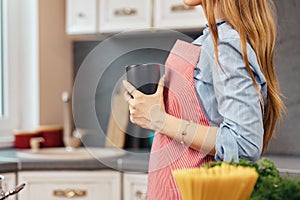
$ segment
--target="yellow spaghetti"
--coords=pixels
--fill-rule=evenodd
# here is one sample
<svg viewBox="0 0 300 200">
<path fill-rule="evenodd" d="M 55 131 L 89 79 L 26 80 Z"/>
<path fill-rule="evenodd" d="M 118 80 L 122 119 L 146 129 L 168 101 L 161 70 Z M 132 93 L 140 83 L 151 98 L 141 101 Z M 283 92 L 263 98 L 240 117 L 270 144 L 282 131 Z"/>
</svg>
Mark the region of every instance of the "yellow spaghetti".
<svg viewBox="0 0 300 200">
<path fill-rule="evenodd" d="M 249 199 L 258 178 L 258 174 L 254 168 L 239 166 L 234 166 L 224 163 L 220 166 L 216 166 L 212 168 L 204 168 L 182 169 L 176 170 L 172 172 L 174 178 L 180 191 L 183 200 L 229 200 L 244 200 Z"/>
</svg>

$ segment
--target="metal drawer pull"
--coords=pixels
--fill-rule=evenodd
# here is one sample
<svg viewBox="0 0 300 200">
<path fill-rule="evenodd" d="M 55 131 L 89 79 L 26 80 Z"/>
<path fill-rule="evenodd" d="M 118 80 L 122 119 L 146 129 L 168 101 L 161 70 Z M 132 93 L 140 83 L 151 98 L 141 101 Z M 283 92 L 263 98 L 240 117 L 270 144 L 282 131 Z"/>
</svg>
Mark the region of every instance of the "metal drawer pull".
<svg viewBox="0 0 300 200">
<path fill-rule="evenodd" d="M 146 200 L 147 197 L 146 192 L 143 192 L 139 190 L 137 191 L 136 192 L 136 197 L 141 200 Z"/>
<path fill-rule="evenodd" d="M 136 15 L 137 13 L 137 9 L 133 8 L 123 8 L 121 9 L 115 10 L 114 14 L 117 16 L 129 16 Z"/>
<path fill-rule="evenodd" d="M 74 189 L 67 189 L 65 190 L 54 190 L 53 193 L 54 196 L 61 197 L 71 198 L 82 197 L 87 195 L 87 191 L 86 190 Z"/>
<path fill-rule="evenodd" d="M 77 16 L 80 18 L 82 18 L 86 17 L 86 14 L 82 12 L 80 12 L 80 14 L 79 12 Z"/>
<path fill-rule="evenodd" d="M 181 4 L 179 5 L 175 5 L 171 7 L 171 11 L 173 12 L 177 12 L 190 11 L 195 10 L 195 7 L 185 5 Z"/>
</svg>

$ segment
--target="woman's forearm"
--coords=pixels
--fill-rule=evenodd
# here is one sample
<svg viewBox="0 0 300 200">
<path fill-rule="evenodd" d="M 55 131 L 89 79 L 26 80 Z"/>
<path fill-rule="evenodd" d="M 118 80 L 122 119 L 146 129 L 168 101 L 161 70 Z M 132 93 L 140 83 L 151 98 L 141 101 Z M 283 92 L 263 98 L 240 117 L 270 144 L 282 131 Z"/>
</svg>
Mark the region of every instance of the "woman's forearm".
<svg viewBox="0 0 300 200">
<path fill-rule="evenodd" d="M 216 135 L 218 128 L 219 127 L 212 127 L 200 125 L 195 123 L 180 119 L 168 114 L 166 114 L 166 116 L 164 120 L 164 123 L 160 132 L 161 133 L 169 137 L 174 139 L 179 142 L 184 142 L 184 144 L 196 150 L 206 153 L 210 155 L 214 155 L 215 153 L 215 145 Z M 182 136 L 182 132 L 185 131 L 186 135 Z"/>
</svg>

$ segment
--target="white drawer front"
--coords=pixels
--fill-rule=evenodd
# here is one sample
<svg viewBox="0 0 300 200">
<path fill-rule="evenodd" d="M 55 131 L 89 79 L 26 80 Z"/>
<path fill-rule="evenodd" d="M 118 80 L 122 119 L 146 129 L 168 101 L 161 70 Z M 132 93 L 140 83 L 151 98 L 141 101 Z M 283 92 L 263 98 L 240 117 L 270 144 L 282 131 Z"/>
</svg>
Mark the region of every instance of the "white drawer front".
<svg viewBox="0 0 300 200">
<path fill-rule="evenodd" d="M 19 174 L 19 178 L 21 182 L 26 182 L 27 184 L 24 193 L 18 198 L 21 200 L 61 200 L 65 199 L 88 200 L 121 200 L 121 175 L 119 172 L 111 171 L 87 172 L 83 172 L 79 171 L 77 172 L 23 172 Z"/>
<path fill-rule="evenodd" d="M 29 195 L 32 200 L 44 199 L 45 200 L 54 200 L 73 199 L 71 198 L 82 200 L 92 200 L 100 199 L 96 197 L 101 197 L 101 199 L 105 199 L 108 200 L 113 199 L 111 191 L 112 192 L 111 188 L 112 186 L 108 183 L 89 183 L 81 184 L 75 183 L 71 184 L 69 183 L 61 184 L 57 184 L 53 183 L 51 184 L 42 184 L 44 185 L 32 184 L 30 187 Z"/>
<path fill-rule="evenodd" d="M 96 33 L 97 29 L 97 1 L 95 0 L 68 0 L 66 1 L 67 11 L 67 17 L 66 15 L 67 23 L 67 33 L 70 34 L 79 34 L 92 33 Z"/>
<path fill-rule="evenodd" d="M 147 179 L 148 181 L 147 174 L 135 174 L 125 173 L 123 179 L 123 185 L 124 189 L 123 192 L 124 200 L 146 200 L 147 184 Z"/>
<path fill-rule="evenodd" d="M 204 14 L 201 6 L 191 7 L 184 5 L 183 0 L 154 0 L 154 27 L 159 28 L 173 28 L 178 29 L 204 27 L 206 23 L 205 15 Z"/>
<path fill-rule="evenodd" d="M 138 29 L 149 28 L 151 25 L 151 0 L 100 0 L 99 9 L 99 32 L 112 32 L 125 31 L 131 29 L 135 29 L 140 28 Z"/>
</svg>

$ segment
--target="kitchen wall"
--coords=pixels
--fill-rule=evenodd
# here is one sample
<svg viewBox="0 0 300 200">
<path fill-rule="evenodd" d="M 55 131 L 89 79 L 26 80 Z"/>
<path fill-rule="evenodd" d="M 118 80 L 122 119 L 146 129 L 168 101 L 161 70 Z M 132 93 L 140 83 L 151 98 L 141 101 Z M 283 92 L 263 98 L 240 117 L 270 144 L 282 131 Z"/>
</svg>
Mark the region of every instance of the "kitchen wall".
<svg viewBox="0 0 300 200">
<path fill-rule="evenodd" d="M 270 152 L 278 154 L 295 154 L 300 155 L 300 147 L 299 143 L 300 139 L 300 78 L 300 69 L 299 65 L 300 61 L 300 28 L 299 24 L 300 20 L 300 0 L 290 0 L 286 1 L 278 0 L 274 0 L 277 10 L 279 30 L 279 40 L 277 45 L 276 58 L 277 71 L 281 89 L 285 98 L 284 100 L 288 110 L 278 131 L 274 140 L 272 140 L 270 147 Z"/>
<path fill-rule="evenodd" d="M 65 0 L 39 0 L 39 74 L 39 96 L 40 100 L 39 119 L 40 124 L 62 124 L 62 112 L 61 93 L 64 91 L 71 91 L 73 82 L 72 53 L 72 43 L 70 39 L 66 34 L 65 29 Z"/>
<path fill-rule="evenodd" d="M 287 107 L 287 112 L 284 116 L 283 121 L 276 133 L 276 137 L 272 140 L 267 153 L 273 154 L 277 154 L 300 155 L 300 147 L 299 143 L 300 139 L 300 80 L 300 69 L 299 65 L 300 61 L 300 28 L 299 24 L 300 18 L 300 0 L 290 0 L 286 1 L 278 0 L 274 0 L 277 9 L 278 21 L 278 41 L 276 49 L 276 68 L 282 92 L 285 97 L 284 101 Z M 80 42 L 78 41 L 74 43 L 74 70 L 77 71 L 86 55 L 100 42 L 98 41 L 84 41 Z M 105 105 L 106 111 L 99 115 L 100 123 L 103 123 L 105 128 L 108 120 L 110 104 Z M 97 101 L 105 102 L 106 101 L 110 102 L 109 96 L 108 98 L 109 93 L 105 94 L 99 95 Z M 198 33 L 192 33 L 193 37 Z"/>
</svg>

